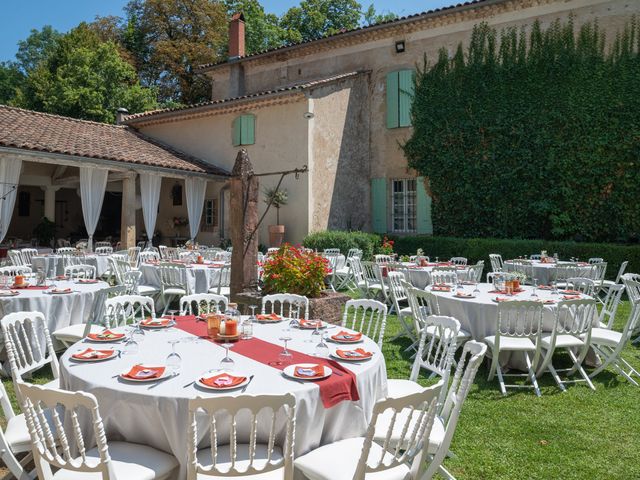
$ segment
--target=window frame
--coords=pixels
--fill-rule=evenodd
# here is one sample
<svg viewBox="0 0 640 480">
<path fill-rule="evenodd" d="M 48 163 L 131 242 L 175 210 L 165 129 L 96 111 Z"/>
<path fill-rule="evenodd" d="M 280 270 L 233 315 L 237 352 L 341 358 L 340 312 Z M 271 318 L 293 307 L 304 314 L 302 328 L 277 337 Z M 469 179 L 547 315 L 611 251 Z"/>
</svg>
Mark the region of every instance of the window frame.
<svg viewBox="0 0 640 480">
<path fill-rule="evenodd" d="M 390 204 L 391 222 L 391 233 L 412 234 L 417 233 L 418 209 L 417 201 L 418 191 L 416 178 L 390 178 L 391 187 L 390 190 L 391 200 Z M 398 194 L 402 196 L 402 214 L 396 215 L 396 183 L 402 184 L 402 191 Z M 396 228 L 396 220 L 400 220 L 401 224 L 401 228 Z M 413 203 L 410 202 L 412 196 Z M 413 220 L 411 229 L 411 220 Z M 412 190 L 409 189 L 411 184 Z"/>
</svg>

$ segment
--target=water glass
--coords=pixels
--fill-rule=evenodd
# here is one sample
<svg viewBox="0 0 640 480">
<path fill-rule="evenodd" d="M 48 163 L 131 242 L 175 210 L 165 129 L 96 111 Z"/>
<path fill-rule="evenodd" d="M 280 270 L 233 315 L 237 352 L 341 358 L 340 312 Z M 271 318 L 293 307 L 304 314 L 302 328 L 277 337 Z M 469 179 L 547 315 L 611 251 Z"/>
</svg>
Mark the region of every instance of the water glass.
<svg viewBox="0 0 640 480">
<path fill-rule="evenodd" d="M 327 344 L 326 342 L 325 344 L 325 334 L 323 334 L 320 339 L 320 343 L 317 344 L 315 348 L 315 356 L 322 358 L 328 358 L 329 354 L 329 348 Z"/>
<path fill-rule="evenodd" d="M 231 343 L 225 343 L 221 345 L 225 350 L 225 356 L 220 362 L 220 369 L 229 372 L 234 370 L 235 364 L 234 360 L 229 357 L 229 351 L 231 347 Z"/>
<path fill-rule="evenodd" d="M 283 336 L 278 339 L 284 342 L 284 346 L 282 350 L 279 355 L 276 363 L 279 365 L 284 366 L 291 364 L 292 360 L 292 354 L 288 351 L 287 346 L 288 342 L 292 338 L 288 336 Z"/>
<path fill-rule="evenodd" d="M 168 372 L 172 375 L 176 375 L 180 372 L 181 364 L 182 360 L 180 355 L 176 351 L 176 344 L 180 342 L 177 338 L 168 342 L 172 348 L 172 352 L 167 356 L 166 361 L 166 365 Z"/>
</svg>

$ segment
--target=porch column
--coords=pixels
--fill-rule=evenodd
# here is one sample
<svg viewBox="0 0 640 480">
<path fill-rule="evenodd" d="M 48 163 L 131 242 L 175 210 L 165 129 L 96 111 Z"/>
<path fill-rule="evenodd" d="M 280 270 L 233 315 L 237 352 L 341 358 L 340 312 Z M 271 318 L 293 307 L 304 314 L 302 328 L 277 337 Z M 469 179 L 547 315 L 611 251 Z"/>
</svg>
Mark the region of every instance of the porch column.
<svg viewBox="0 0 640 480">
<path fill-rule="evenodd" d="M 135 184 L 136 174 L 133 172 L 129 172 L 122 182 L 122 202 L 121 225 L 121 248 L 126 249 L 136 245 L 136 216 L 135 201 L 136 193 Z"/>
<path fill-rule="evenodd" d="M 55 211 L 56 193 L 61 187 L 49 186 L 44 186 L 46 187 L 41 187 L 44 192 L 44 215 L 50 222 L 55 222 Z"/>
</svg>

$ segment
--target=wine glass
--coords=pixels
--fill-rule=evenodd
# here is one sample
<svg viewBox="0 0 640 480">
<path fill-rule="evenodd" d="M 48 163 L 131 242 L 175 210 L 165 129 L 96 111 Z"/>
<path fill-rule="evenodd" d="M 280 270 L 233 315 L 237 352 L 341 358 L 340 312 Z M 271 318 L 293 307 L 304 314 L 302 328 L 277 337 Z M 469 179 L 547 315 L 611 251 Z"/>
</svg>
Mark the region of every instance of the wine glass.
<svg viewBox="0 0 640 480">
<path fill-rule="evenodd" d="M 537 279 L 535 278 L 533 278 L 533 286 L 531 294 L 531 298 L 535 298 L 536 299 L 538 298 L 537 289 Z"/>
<path fill-rule="evenodd" d="M 172 348 L 172 352 L 167 356 L 166 360 L 166 364 L 168 371 L 169 369 L 169 374 L 173 375 L 177 375 L 180 371 L 181 363 L 182 360 L 180 355 L 176 351 L 176 344 L 181 341 L 178 339 L 173 339 L 168 341 Z"/>
<path fill-rule="evenodd" d="M 251 311 L 250 320 L 254 323 L 257 319 L 255 315 L 255 309 L 258 307 L 255 305 L 250 305 L 249 307 Z"/>
<path fill-rule="evenodd" d="M 175 317 L 178 312 L 177 310 L 167 310 L 167 315 L 168 313 L 169 319 L 173 322 L 171 323 L 175 323 Z"/>
<path fill-rule="evenodd" d="M 473 293 L 475 295 L 480 294 L 480 291 L 478 287 L 479 283 L 476 278 L 473 278 L 472 280 L 474 284 L 474 288 Z"/>
<path fill-rule="evenodd" d="M 225 348 L 225 356 L 220 362 L 220 369 L 228 372 L 233 370 L 235 364 L 234 360 L 229 357 L 229 351 L 231 347 L 231 343 L 225 343 L 221 345 L 223 346 L 221 347 Z"/>
<path fill-rule="evenodd" d="M 134 333 L 135 329 L 130 328 L 128 337 L 127 338 L 123 350 L 123 354 L 128 355 L 137 354 L 139 350 L 139 344 L 135 337 L 134 338 Z"/>
<path fill-rule="evenodd" d="M 552 293 L 554 294 L 558 294 L 557 282 L 556 280 L 552 280 L 551 282 L 552 288 Z"/>
<path fill-rule="evenodd" d="M 322 334 L 320 338 L 320 343 L 317 344 L 315 348 L 315 356 L 322 358 L 327 358 L 329 355 L 329 348 L 327 344 L 325 342 L 326 334 Z"/>
<path fill-rule="evenodd" d="M 292 354 L 288 351 L 287 347 L 288 343 L 291 339 L 291 337 L 284 335 L 278 339 L 284 342 L 284 346 L 278 357 L 278 365 L 282 365 L 285 366 L 290 364 L 292 360 Z"/>
</svg>

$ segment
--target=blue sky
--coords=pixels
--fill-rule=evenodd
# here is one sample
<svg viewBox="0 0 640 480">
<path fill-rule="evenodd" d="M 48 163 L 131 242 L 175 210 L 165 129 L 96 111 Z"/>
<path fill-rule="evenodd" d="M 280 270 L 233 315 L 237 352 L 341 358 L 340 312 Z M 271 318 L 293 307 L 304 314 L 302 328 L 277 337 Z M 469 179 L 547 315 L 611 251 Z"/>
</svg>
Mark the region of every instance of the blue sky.
<svg viewBox="0 0 640 480">
<path fill-rule="evenodd" d="M 2 28 L 0 28 L 0 61 L 12 60 L 17 50 L 17 42 L 27 37 L 31 29 L 39 29 L 43 26 L 48 24 L 60 31 L 66 31 L 83 21 L 91 21 L 97 16 L 120 15 L 128 0 L 2 0 Z M 406 15 L 453 4 L 459 2 L 455 0 L 360 0 L 361 4 L 366 7 L 372 2 L 378 11 L 393 11 L 400 15 Z M 290 7 L 299 4 L 299 0 L 262 0 L 266 11 L 280 14 Z"/>
</svg>

